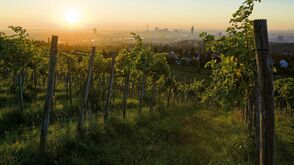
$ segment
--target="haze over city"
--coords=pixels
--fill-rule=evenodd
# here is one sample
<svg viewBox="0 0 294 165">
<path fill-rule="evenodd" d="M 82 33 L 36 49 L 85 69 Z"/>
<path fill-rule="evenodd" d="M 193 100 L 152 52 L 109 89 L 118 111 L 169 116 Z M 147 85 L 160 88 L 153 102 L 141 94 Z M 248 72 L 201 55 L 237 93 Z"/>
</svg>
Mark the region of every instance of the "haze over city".
<svg viewBox="0 0 294 165">
<path fill-rule="evenodd" d="M 69 30 L 82 30 L 91 29 L 95 27 L 99 29 L 110 30 L 141 30 L 146 29 L 146 24 L 149 24 L 150 28 L 160 27 L 179 28 L 188 28 L 195 24 L 196 29 L 225 29 L 228 25 L 228 19 L 243 1 L 239 0 L 209 0 L 205 1 L 201 0 L 125 0 L 64 0 L 65 1 L 55 0 L 48 1 L 40 0 L 8 0 L 0 1 L 0 28 L 4 29 L 11 25 L 17 25 L 22 26 L 28 29 L 36 30 L 53 29 L 66 31 Z M 290 0 L 268 0 L 261 3 L 263 4 L 257 4 L 252 18 L 267 18 L 269 21 L 269 26 L 270 30 L 290 30 L 294 29 L 294 23 L 289 16 L 294 14 L 294 1 Z"/>
</svg>

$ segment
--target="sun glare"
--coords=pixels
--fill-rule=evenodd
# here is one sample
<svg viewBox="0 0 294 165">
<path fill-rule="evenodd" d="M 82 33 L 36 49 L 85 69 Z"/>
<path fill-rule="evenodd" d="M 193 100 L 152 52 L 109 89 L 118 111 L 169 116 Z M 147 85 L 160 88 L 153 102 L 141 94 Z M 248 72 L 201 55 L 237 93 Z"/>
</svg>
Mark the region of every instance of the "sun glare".
<svg viewBox="0 0 294 165">
<path fill-rule="evenodd" d="M 79 13 L 77 10 L 71 9 L 72 10 L 67 10 L 65 14 L 65 21 L 69 24 L 74 25 L 72 24 L 76 24 L 78 23 L 80 18 Z"/>
</svg>

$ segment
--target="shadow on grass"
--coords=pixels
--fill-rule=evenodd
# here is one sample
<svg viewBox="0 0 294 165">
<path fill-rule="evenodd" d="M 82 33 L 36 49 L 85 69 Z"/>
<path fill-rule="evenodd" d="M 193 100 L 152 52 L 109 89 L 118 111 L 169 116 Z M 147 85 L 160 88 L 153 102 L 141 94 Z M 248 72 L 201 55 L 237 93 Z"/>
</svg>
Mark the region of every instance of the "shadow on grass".
<svg viewBox="0 0 294 165">
<path fill-rule="evenodd" d="M 88 126 L 84 137 L 80 138 L 76 136 L 76 123 L 72 121 L 65 123 L 55 123 L 50 128 L 49 143 L 49 147 L 42 161 L 43 164 L 237 164 L 250 164 L 250 159 L 248 155 L 250 149 L 248 139 L 244 131 L 245 127 L 239 122 L 232 124 L 236 119 L 235 113 L 228 113 L 216 112 L 209 110 L 198 110 L 192 106 L 177 106 L 175 107 L 159 107 L 157 111 L 152 113 L 144 113 L 133 120 L 122 120 L 120 116 L 112 116 L 109 120 L 106 125 L 101 124 L 102 116 L 98 115 L 87 121 Z M 35 135 L 31 137 L 30 142 L 24 142 L 23 147 L 17 148 L 13 151 L 7 152 L 6 156 L 14 152 L 19 153 L 15 156 L 9 155 L 22 164 L 39 164 L 41 160 L 37 158 L 38 150 L 35 143 L 38 142 L 38 136 Z M 138 112 L 128 112 L 132 114 Z M 10 146 L 11 151 L 14 148 Z"/>
</svg>

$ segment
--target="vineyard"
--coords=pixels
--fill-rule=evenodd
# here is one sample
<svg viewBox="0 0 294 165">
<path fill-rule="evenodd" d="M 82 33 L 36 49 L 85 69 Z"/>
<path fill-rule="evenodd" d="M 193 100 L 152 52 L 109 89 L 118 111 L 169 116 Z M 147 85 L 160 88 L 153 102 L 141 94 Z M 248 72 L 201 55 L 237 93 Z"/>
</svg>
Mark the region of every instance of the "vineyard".
<svg viewBox="0 0 294 165">
<path fill-rule="evenodd" d="M 151 44 L 144 43 L 144 39 L 135 33 L 130 33 L 133 43 L 116 49 L 103 50 L 95 46 L 88 46 L 59 44 L 59 36 L 53 35 L 48 42 L 33 40 L 24 28 L 19 26 L 9 26 L 10 34 L 0 33 L 0 164 L 267 164 L 290 164 L 294 162 L 294 76 L 283 70 L 283 76 L 278 76 L 271 57 L 266 20 L 249 20 L 257 0 L 246 0 L 233 15 L 225 36 L 217 37 L 206 32 L 200 33 L 200 39 L 195 48 L 201 55 L 200 61 L 191 66 L 170 62 L 168 51 L 161 51 Z"/>
</svg>

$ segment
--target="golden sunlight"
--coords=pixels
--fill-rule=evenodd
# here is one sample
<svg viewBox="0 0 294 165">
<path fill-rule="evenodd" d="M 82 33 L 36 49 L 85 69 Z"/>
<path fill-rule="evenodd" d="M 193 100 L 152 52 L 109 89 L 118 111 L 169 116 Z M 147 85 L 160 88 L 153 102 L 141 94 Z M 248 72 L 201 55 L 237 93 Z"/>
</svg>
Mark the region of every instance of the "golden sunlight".
<svg viewBox="0 0 294 165">
<path fill-rule="evenodd" d="M 65 14 L 65 19 L 66 23 L 73 25 L 74 24 L 78 24 L 80 20 L 80 12 L 79 14 L 78 10 L 72 9 L 70 9 L 66 11 Z"/>
</svg>

